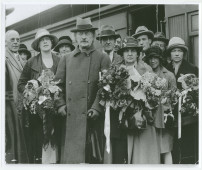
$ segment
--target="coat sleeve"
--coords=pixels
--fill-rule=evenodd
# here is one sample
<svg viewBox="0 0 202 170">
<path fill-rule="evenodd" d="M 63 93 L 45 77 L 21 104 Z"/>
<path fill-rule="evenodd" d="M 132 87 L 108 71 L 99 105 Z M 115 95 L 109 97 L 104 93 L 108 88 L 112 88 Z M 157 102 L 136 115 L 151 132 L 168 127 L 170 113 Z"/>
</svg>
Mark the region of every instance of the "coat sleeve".
<svg viewBox="0 0 202 170">
<path fill-rule="evenodd" d="M 176 83 L 176 79 L 173 73 L 170 72 L 170 75 L 169 78 L 170 76 L 169 81 L 168 84 L 169 82 L 168 86 L 168 89 L 175 90 L 177 87 Z"/>
<path fill-rule="evenodd" d="M 99 94 L 97 93 L 96 97 L 92 106 L 91 109 L 93 109 L 97 111 L 101 114 L 104 113 L 104 107 L 99 104 L 100 98 L 99 99 Z M 109 69 L 111 62 L 108 56 L 104 54 L 103 55 L 101 62 L 101 70 L 108 69 Z"/>
<path fill-rule="evenodd" d="M 59 83 L 58 85 L 61 90 L 62 90 L 59 95 L 59 99 L 55 100 L 55 104 L 56 108 L 58 108 L 66 104 L 65 100 L 65 96 L 66 92 L 65 93 L 66 81 L 66 57 L 68 56 L 63 56 L 60 60 L 59 64 L 58 65 L 55 77 L 55 79 L 53 80 L 58 81 L 59 79 Z"/>
<path fill-rule="evenodd" d="M 18 83 L 17 87 L 18 85 L 18 91 L 21 93 L 23 93 L 26 85 L 27 83 L 31 78 L 31 71 L 30 62 L 27 62 L 24 67 L 19 80 Z"/>
</svg>

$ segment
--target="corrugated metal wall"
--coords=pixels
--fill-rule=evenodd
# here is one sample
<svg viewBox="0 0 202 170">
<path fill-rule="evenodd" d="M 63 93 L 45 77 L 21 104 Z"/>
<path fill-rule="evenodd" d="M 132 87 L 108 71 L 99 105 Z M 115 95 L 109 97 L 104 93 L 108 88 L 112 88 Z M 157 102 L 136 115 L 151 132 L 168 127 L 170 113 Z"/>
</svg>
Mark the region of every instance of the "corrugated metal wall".
<svg viewBox="0 0 202 170">
<path fill-rule="evenodd" d="M 187 31 L 185 18 L 185 14 L 181 14 L 183 15 L 179 15 L 171 17 L 168 18 L 168 29 L 169 33 L 168 34 L 169 38 L 171 38 L 175 36 L 181 37 L 181 38 L 185 40 L 186 44 L 187 42 L 186 43 L 187 39 Z"/>
</svg>

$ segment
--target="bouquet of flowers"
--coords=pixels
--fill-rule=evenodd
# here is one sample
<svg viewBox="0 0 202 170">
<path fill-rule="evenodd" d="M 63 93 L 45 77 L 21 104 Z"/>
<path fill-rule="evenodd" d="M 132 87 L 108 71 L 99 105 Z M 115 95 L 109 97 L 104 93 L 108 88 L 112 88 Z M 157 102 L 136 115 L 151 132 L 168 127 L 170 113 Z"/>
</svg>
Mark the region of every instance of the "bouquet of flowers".
<svg viewBox="0 0 202 170">
<path fill-rule="evenodd" d="M 182 116 L 191 115 L 195 116 L 198 115 L 199 112 L 198 107 L 199 87 L 199 79 L 193 74 L 185 74 L 178 78 L 178 83 L 179 81 L 182 85 L 182 90 L 178 91 L 177 93 L 178 97 L 180 97 L 182 98 L 181 103 L 181 107 L 180 111 L 182 115 Z"/>
<path fill-rule="evenodd" d="M 111 107 L 115 110 L 119 108 L 124 108 L 122 107 L 127 106 L 130 100 L 130 89 L 128 86 L 128 82 L 127 80 L 129 76 L 128 72 L 124 66 L 119 67 L 115 65 L 113 65 L 109 68 L 108 72 L 107 70 L 103 70 L 101 79 L 99 81 L 99 88 L 100 86 L 99 94 L 101 101 L 100 99 L 100 104 L 103 106 L 105 106 L 107 102 L 109 102 Z"/>
<path fill-rule="evenodd" d="M 160 102 L 161 102 L 161 98 L 163 94 L 162 91 L 166 84 L 166 80 L 167 79 L 158 77 L 155 73 L 146 72 L 146 73 L 142 75 L 142 77 L 140 81 L 140 85 L 143 90 L 144 91 L 146 95 L 146 99 L 145 106 L 151 110 L 157 108 Z"/>
<path fill-rule="evenodd" d="M 39 114 L 39 116 L 42 120 L 43 122 L 44 142 L 44 146 L 46 146 L 50 142 L 53 147 L 54 143 L 54 124 L 53 122 L 55 114 L 56 113 L 54 107 L 54 100 L 58 99 L 59 93 L 62 90 L 56 85 L 60 82 L 59 81 L 57 82 L 53 81 L 54 77 L 54 76 L 53 72 L 49 69 L 47 69 L 42 71 L 41 76 L 36 80 L 30 80 L 25 87 L 24 94 L 23 92 L 24 97 L 23 101 L 24 107 L 25 109 L 30 111 L 31 114 Z"/>
</svg>

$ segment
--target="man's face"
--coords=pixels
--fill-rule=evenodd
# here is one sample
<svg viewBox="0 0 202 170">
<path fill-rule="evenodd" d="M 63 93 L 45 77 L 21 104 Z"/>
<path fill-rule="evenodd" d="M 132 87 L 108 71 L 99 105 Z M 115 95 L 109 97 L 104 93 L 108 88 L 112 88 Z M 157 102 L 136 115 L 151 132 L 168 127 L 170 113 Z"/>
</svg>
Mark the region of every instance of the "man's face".
<svg viewBox="0 0 202 170">
<path fill-rule="evenodd" d="M 180 48 L 173 48 L 171 51 L 171 60 L 176 63 L 181 62 L 183 58 L 184 53 L 182 49 Z"/>
<path fill-rule="evenodd" d="M 115 42 L 114 50 L 117 51 L 121 48 L 121 38 L 117 38 Z"/>
<path fill-rule="evenodd" d="M 156 46 L 160 47 L 162 51 L 165 51 L 166 47 L 166 46 L 165 42 L 161 41 L 156 41 L 156 40 L 152 42 L 151 46 Z"/>
<path fill-rule="evenodd" d="M 127 63 L 135 63 L 136 62 L 138 57 L 138 53 L 137 53 L 136 49 L 132 48 L 128 48 L 123 51 L 123 56 L 126 64 Z"/>
<path fill-rule="evenodd" d="M 67 44 L 62 44 L 59 48 L 59 52 L 62 56 L 71 52 L 71 49 L 69 45 Z"/>
<path fill-rule="evenodd" d="M 9 32 L 6 36 L 6 44 L 9 50 L 12 52 L 16 53 L 18 51 L 20 43 L 20 39 L 19 35 L 16 31 L 13 31 Z"/>
<path fill-rule="evenodd" d="M 39 42 L 39 47 L 41 51 L 47 51 L 51 50 L 52 44 L 51 39 L 47 36 L 45 36 L 41 38 Z"/>
<path fill-rule="evenodd" d="M 95 35 L 95 33 L 91 31 L 80 31 L 75 33 L 75 38 L 80 48 L 85 49 L 89 49 L 92 45 L 94 41 Z"/>
<path fill-rule="evenodd" d="M 159 58 L 154 56 L 152 56 L 149 60 L 149 65 L 150 65 L 152 69 L 157 69 L 155 68 L 159 67 L 160 63 Z"/>
<path fill-rule="evenodd" d="M 109 53 L 110 52 L 114 49 L 115 42 L 115 38 L 111 36 L 107 37 L 102 37 L 101 39 L 101 43 L 103 48 L 105 52 Z"/>
<path fill-rule="evenodd" d="M 141 35 L 137 38 L 138 41 L 138 45 L 143 47 L 143 51 L 145 51 L 149 48 L 151 43 L 151 39 L 149 39 L 147 35 Z"/>
</svg>

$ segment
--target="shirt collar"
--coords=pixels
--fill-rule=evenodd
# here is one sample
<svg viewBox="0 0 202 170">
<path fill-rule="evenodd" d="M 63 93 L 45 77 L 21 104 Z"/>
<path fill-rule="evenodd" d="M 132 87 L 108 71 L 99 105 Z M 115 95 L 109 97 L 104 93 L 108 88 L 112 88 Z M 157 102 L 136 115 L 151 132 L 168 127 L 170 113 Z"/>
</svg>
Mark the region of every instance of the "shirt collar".
<svg viewBox="0 0 202 170">
<path fill-rule="evenodd" d="M 89 54 L 96 50 L 93 44 L 89 49 L 90 50 L 82 52 L 79 48 L 79 46 L 77 46 L 73 53 L 73 57 L 74 55 L 76 58 L 77 54 L 84 53 L 88 56 Z"/>
</svg>

